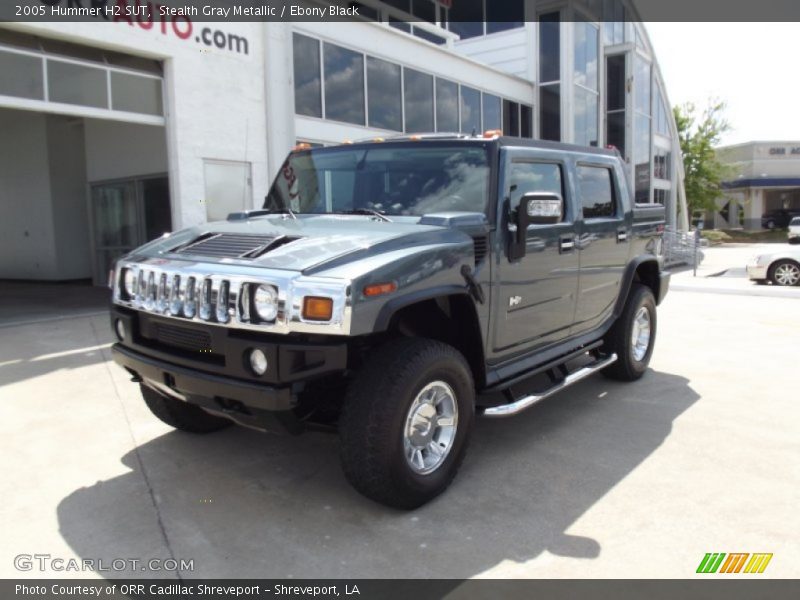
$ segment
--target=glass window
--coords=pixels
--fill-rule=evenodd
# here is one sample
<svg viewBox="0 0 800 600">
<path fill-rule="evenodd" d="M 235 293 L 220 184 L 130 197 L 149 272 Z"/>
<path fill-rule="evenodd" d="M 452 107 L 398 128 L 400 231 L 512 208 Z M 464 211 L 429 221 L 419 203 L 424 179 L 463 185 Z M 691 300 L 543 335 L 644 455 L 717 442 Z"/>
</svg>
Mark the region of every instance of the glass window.
<svg viewBox="0 0 800 600">
<path fill-rule="evenodd" d="M 603 0 L 603 13 L 604 41 L 606 45 L 622 44 L 625 40 L 625 8 L 620 0 Z"/>
<path fill-rule="evenodd" d="M 462 1 L 453 3 L 449 10 L 449 30 L 464 39 L 480 36 L 484 35 L 484 22 L 482 2 L 470 1 Z"/>
<path fill-rule="evenodd" d="M 411 33 L 411 26 L 408 22 L 398 19 L 394 17 L 390 16 L 388 20 L 390 26 L 394 27 L 396 29 L 403 31 L 407 33 Z"/>
<path fill-rule="evenodd" d="M 521 106 L 520 133 L 521 137 L 528 138 L 533 138 L 533 108 L 530 106 L 522 104 Z"/>
<path fill-rule="evenodd" d="M 405 131 L 413 133 L 418 132 L 434 132 L 433 76 L 410 69 L 404 68 L 405 103 Z"/>
<path fill-rule="evenodd" d="M 560 13 L 555 12 L 541 15 L 539 19 L 539 47 L 540 51 L 539 60 L 539 82 L 543 83 L 560 80 Z"/>
<path fill-rule="evenodd" d="M 651 151 L 650 144 L 651 140 L 650 135 L 650 117 L 638 113 L 635 115 L 634 134 L 635 138 L 634 143 L 634 168 L 635 190 L 636 202 L 648 202 L 650 194 L 650 161 Z"/>
<path fill-rule="evenodd" d="M 491 0 L 486 3 L 486 33 L 489 34 L 521 27 L 524 25 L 524 2 L 492 1 Z"/>
<path fill-rule="evenodd" d="M 426 22 L 432 23 L 436 23 L 436 9 L 432 0 L 412 0 L 411 10 L 411 14 Z"/>
<path fill-rule="evenodd" d="M 111 71 L 112 109 L 159 116 L 163 113 L 161 80 Z"/>
<path fill-rule="evenodd" d="M 372 57 L 367 57 L 367 76 L 369 116 L 369 126 L 398 131 L 402 131 L 402 115 L 401 66 Z"/>
<path fill-rule="evenodd" d="M 461 105 L 461 132 L 470 134 L 474 131 L 481 132 L 481 99 L 479 91 L 462 85 L 460 89 Z"/>
<path fill-rule="evenodd" d="M 598 94 L 594 92 L 587 90 L 580 86 L 575 86 L 574 109 L 574 143 L 579 145 L 590 146 L 597 146 L 599 141 L 598 134 Z"/>
<path fill-rule="evenodd" d="M 509 200 L 511 210 L 517 208 L 523 195 L 527 193 L 539 192 L 556 193 L 563 197 L 563 183 L 561 165 L 549 163 L 514 162 L 510 166 L 509 181 Z"/>
<path fill-rule="evenodd" d="M 443 211 L 485 211 L 489 196 L 489 169 L 487 145 L 429 145 L 411 144 L 393 145 L 386 144 L 367 147 L 338 147 L 292 153 L 281 171 L 293 173 L 291 180 L 278 175 L 265 202 L 266 208 L 287 207 L 302 213 L 320 213 L 364 209 L 375 210 L 388 215 L 419 215 Z"/>
<path fill-rule="evenodd" d="M 106 70 L 71 63 L 67 63 L 47 59 L 49 97 L 50 101 L 107 109 L 109 105 Z"/>
<path fill-rule="evenodd" d="M 654 128 L 655 132 L 666 137 L 670 137 L 670 129 L 668 113 L 660 87 L 656 84 L 654 87 L 654 113 L 655 117 Z"/>
<path fill-rule="evenodd" d="M 363 55 L 325 42 L 324 48 L 325 106 L 325 118 L 361 125 L 365 124 L 364 73 Z"/>
<path fill-rule="evenodd" d="M 383 4 L 385 4 L 389 6 L 405 12 L 410 13 L 411 0 L 382 0 Z"/>
<path fill-rule="evenodd" d="M 503 100 L 503 125 L 502 129 L 505 135 L 516 137 L 520 136 L 520 131 L 519 112 L 520 108 L 519 104 L 508 100 Z"/>
<path fill-rule="evenodd" d="M 436 123 L 437 131 L 444 132 L 459 132 L 459 105 L 458 84 L 444 79 L 436 78 Z"/>
<path fill-rule="evenodd" d="M 661 148 L 656 148 L 653 162 L 654 172 L 654 177 L 658 179 L 667 180 L 671 179 L 671 161 L 672 155 L 669 150 Z"/>
<path fill-rule="evenodd" d="M 625 100 L 625 54 L 608 56 L 606 60 L 606 144 L 616 147 L 624 157 L 626 152 L 626 136 L 625 123 L 626 119 Z"/>
<path fill-rule="evenodd" d="M 544 140 L 560 141 L 561 137 L 560 85 L 556 84 L 555 85 L 540 86 L 540 137 Z"/>
<path fill-rule="evenodd" d="M 598 90 L 598 30 L 594 24 L 583 22 L 575 22 L 574 82 L 591 90 Z"/>
<path fill-rule="evenodd" d="M 379 20 L 379 13 L 376 9 L 363 4 L 359 2 L 348 2 L 348 7 L 354 7 L 358 9 L 358 13 L 361 18 L 366 20 L 377 21 Z"/>
<path fill-rule="evenodd" d="M 502 129 L 501 108 L 501 99 L 496 96 L 484 93 L 482 96 L 483 102 L 483 130 L 498 129 Z"/>
<path fill-rule="evenodd" d="M 668 205 L 671 195 L 671 190 L 663 189 L 654 189 L 654 202 L 665 206 Z"/>
<path fill-rule="evenodd" d="M 0 94 L 17 97 L 40 100 L 44 100 L 44 93 L 42 59 L 38 57 L 0 51 Z"/>
<path fill-rule="evenodd" d="M 650 109 L 650 74 L 651 72 L 650 63 L 637 55 L 635 62 L 634 84 L 635 88 L 635 107 L 638 112 L 649 115 L 651 114 Z"/>
<path fill-rule="evenodd" d="M 293 36 L 293 46 L 295 109 L 296 114 L 317 117 L 322 117 L 320 65 L 319 41 L 296 33 Z"/>
<path fill-rule="evenodd" d="M 610 169 L 602 167 L 595 167 L 578 165 L 578 187 L 581 199 L 584 219 L 613 217 L 616 212 L 612 173 Z"/>
</svg>

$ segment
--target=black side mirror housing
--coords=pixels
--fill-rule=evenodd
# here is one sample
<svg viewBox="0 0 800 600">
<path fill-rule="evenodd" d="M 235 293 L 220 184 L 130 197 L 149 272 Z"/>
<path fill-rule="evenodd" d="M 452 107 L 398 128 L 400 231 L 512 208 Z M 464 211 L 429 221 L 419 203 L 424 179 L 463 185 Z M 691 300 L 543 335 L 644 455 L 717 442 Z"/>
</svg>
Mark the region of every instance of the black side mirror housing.
<svg viewBox="0 0 800 600">
<path fill-rule="evenodd" d="M 560 194 L 549 192 L 529 192 L 522 196 L 514 218 L 509 221 L 516 223 L 516 230 L 509 248 L 509 260 L 517 260 L 525 256 L 526 252 L 528 226 L 532 224 L 538 225 L 553 224 L 560 222 L 563 218 L 564 212 L 564 206 L 563 199 Z"/>
</svg>

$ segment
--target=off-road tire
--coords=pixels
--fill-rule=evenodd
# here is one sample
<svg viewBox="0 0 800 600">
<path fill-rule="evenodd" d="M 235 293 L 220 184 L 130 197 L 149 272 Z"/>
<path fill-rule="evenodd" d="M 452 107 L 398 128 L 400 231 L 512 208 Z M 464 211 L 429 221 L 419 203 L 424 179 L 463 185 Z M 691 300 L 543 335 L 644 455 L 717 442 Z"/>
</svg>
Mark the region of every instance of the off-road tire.
<svg viewBox="0 0 800 600">
<path fill-rule="evenodd" d="M 219 430 L 232 424 L 230 420 L 210 414 L 199 407 L 180 400 L 165 396 L 147 386 L 140 384 L 140 388 L 144 401 L 153 414 L 163 422 L 179 430 L 194 433 L 209 433 Z"/>
<path fill-rule="evenodd" d="M 654 296 L 650 288 L 640 283 L 633 283 L 622 313 L 605 336 L 603 350 L 607 354 L 616 353 L 619 358 L 616 362 L 603 369 L 602 373 L 612 379 L 623 381 L 633 381 L 639 379 L 646 371 L 652 354 L 655 341 L 657 328 L 656 305 Z M 649 311 L 650 323 L 650 334 L 649 345 L 643 357 L 638 361 L 634 355 L 631 341 L 635 319 L 639 311 L 643 307 Z"/>
<path fill-rule="evenodd" d="M 378 349 L 362 367 L 347 391 L 339 425 L 341 464 L 347 480 L 363 495 L 382 504 L 401 509 L 414 509 L 426 503 L 444 491 L 452 481 L 464 458 L 474 421 L 474 385 L 471 371 L 464 357 L 453 347 L 434 340 L 419 338 L 403 338 L 390 341 Z M 408 464 L 403 443 L 406 420 L 417 395 L 429 384 L 440 380 L 448 384 L 454 393 L 459 413 L 451 449 L 439 467 L 427 474 L 418 474 Z"/>
</svg>

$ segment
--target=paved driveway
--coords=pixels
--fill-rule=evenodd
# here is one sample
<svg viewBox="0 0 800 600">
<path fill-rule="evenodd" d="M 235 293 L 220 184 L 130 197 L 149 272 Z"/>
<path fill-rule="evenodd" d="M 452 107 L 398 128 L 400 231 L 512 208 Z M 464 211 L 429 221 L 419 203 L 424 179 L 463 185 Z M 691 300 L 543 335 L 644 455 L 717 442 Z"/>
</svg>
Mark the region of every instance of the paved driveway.
<svg viewBox="0 0 800 600">
<path fill-rule="evenodd" d="M 800 516 L 800 408 L 795 361 L 800 340 L 799 299 L 709 293 L 672 291 L 661 308 L 657 347 L 649 374 L 637 384 L 619 384 L 596 376 L 510 420 L 479 420 L 463 470 L 446 494 L 411 514 L 390 510 L 362 498 L 345 483 L 338 466 L 336 436 L 316 433 L 294 438 L 234 428 L 204 437 L 174 432 L 150 415 L 124 372 L 109 361 L 110 331 L 103 315 L 0 327 L 0 437 L 4 463 L 0 507 L 0 577 L 19 576 L 12 563 L 19 553 L 44 553 L 68 559 L 171 558 L 195 561 L 184 577 L 691 577 L 705 552 L 774 552 L 764 577 L 800 576 Z M 137 569 L 119 575 L 171 576 Z M 82 575 L 47 571 L 45 576 Z"/>
</svg>

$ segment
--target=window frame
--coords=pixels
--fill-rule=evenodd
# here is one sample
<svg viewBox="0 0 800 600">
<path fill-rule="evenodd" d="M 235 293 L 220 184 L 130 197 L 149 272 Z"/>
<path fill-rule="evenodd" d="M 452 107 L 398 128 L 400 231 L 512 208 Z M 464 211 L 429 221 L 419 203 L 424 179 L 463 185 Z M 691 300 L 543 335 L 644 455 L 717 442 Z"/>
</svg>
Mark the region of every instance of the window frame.
<svg viewBox="0 0 800 600">
<path fill-rule="evenodd" d="M 580 208 L 581 220 L 595 222 L 613 220 L 619 220 L 621 217 L 621 210 L 620 193 L 615 175 L 616 172 L 615 167 L 606 163 L 586 161 L 578 161 L 575 165 L 575 184 L 580 204 Z M 611 192 L 612 208 L 612 215 L 594 216 L 587 217 L 584 212 L 584 196 L 581 184 L 580 170 L 583 168 L 589 168 L 602 169 L 608 173 Z"/>
</svg>

